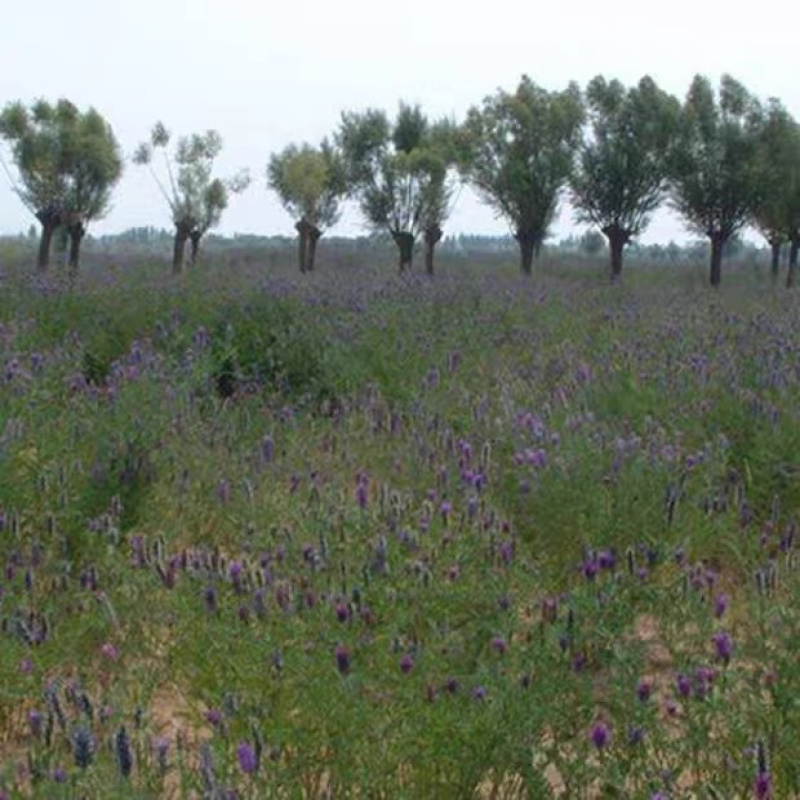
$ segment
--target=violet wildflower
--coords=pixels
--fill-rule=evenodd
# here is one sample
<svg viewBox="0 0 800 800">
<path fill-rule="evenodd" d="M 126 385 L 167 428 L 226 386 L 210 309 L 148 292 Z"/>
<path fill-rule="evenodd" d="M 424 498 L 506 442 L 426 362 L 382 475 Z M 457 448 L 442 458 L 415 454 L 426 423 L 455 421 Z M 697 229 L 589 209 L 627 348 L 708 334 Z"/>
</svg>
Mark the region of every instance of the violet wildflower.
<svg viewBox="0 0 800 800">
<path fill-rule="evenodd" d="M 717 633 L 711 638 L 714 645 L 717 658 L 727 664 L 728 664 L 731 658 L 733 649 L 733 641 L 729 633 L 723 631 Z"/>
<path fill-rule="evenodd" d="M 217 597 L 215 588 L 212 586 L 208 586 L 204 592 L 204 601 L 206 608 L 209 613 L 214 613 L 217 608 Z"/>
<path fill-rule="evenodd" d="M 115 745 L 118 767 L 123 778 L 129 777 L 133 766 L 133 759 L 129 737 L 124 726 L 121 726 L 115 737 Z"/>
<path fill-rule="evenodd" d="M 582 571 L 585 578 L 590 581 L 595 579 L 599 570 L 598 563 L 594 557 L 586 559 L 582 565 Z"/>
<path fill-rule="evenodd" d="M 639 700 L 645 702 L 650 699 L 652 693 L 653 685 L 651 681 L 642 678 L 637 685 L 636 693 Z"/>
<path fill-rule="evenodd" d="M 593 745 L 599 750 L 603 750 L 610 744 L 611 734 L 610 730 L 606 724 L 602 722 L 597 722 L 590 730 L 589 738 Z"/>
<path fill-rule="evenodd" d="M 455 694 L 458 690 L 459 684 L 456 678 L 451 677 L 446 680 L 444 688 L 450 694 Z"/>
<path fill-rule="evenodd" d="M 754 783 L 754 793 L 757 800 L 768 800 L 771 796 L 771 780 L 769 772 L 763 772 L 758 774 Z"/>
<path fill-rule="evenodd" d="M 404 675 L 410 673 L 413 668 L 414 664 L 414 660 L 410 654 L 405 654 L 400 662 L 400 668 Z"/>
<path fill-rule="evenodd" d="M 687 675 L 682 673 L 678 675 L 676 682 L 679 695 L 684 698 L 690 696 L 692 688 L 691 681 Z"/>
<path fill-rule="evenodd" d="M 33 664 L 30 658 L 24 658 L 20 663 L 20 672 L 25 675 L 31 674 L 33 670 Z"/>
<path fill-rule="evenodd" d="M 28 714 L 28 721 L 31 733 L 35 738 L 39 738 L 42 733 L 42 725 L 43 715 L 37 710 L 31 710 Z"/>
<path fill-rule="evenodd" d="M 80 727 L 73 733 L 73 754 L 76 766 L 82 769 L 86 769 L 91 764 L 94 754 L 94 740 L 91 731 L 85 727 Z"/>
<path fill-rule="evenodd" d="M 118 650 L 114 644 L 107 642 L 102 645 L 101 650 L 102 655 L 107 659 L 111 661 L 115 661 L 119 658 L 119 654 Z"/>
<path fill-rule="evenodd" d="M 338 644 L 335 650 L 335 656 L 337 664 L 337 667 L 341 675 L 346 676 L 350 670 L 350 655 L 348 649 L 342 644 Z"/>
<path fill-rule="evenodd" d="M 719 619 L 724 615 L 728 608 L 729 602 L 728 594 L 720 593 L 715 595 L 713 604 L 714 610 L 714 616 Z"/>
<path fill-rule="evenodd" d="M 492 649 L 500 655 L 503 655 L 507 652 L 508 646 L 507 640 L 501 636 L 494 636 L 491 641 L 491 645 Z"/>
<path fill-rule="evenodd" d="M 644 741 L 645 733 L 644 729 L 639 726 L 633 726 L 628 733 L 628 743 L 632 746 L 638 746 Z"/>
<path fill-rule="evenodd" d="M 219 727 L 221 725 L 223 718 L 222 712 L 217 709 L 213 708 L 207 710 L 204 715 L 207 722 L 215 727 Z"/>
<path fill-rule="evenodd" d="M 65 783 L 67 779 L 67 775 L 66 771 L 63 767 L 59 765 L 52 770 L 51 776 L 53 781 L 57 783 Z"/>
<path fill-rule="evenodd" d="M 237 758 L 239 766 L 242 772 L 247 775 L 251 775 L 256 772 L 258 766 L 255 752 L 252 746 L 249 742 L 243 741 L 237 747 Z"/>
<path fill-rule="evenodd" d="M 473 691 L 472 695 L 475 700 L 481 701 L 486 699 L 487 693 L 487 689 L 482 685 L 478 685 Z"/>
</svg>

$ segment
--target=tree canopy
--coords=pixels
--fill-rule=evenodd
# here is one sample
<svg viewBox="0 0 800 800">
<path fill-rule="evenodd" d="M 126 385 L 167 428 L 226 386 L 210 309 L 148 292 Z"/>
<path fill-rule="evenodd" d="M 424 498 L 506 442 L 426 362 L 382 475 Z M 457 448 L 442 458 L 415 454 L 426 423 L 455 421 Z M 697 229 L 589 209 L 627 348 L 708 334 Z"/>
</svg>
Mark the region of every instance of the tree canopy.
<svg viewBox="0 0 800 800">
<path fill-rule="evenodd" d="M 615 278 L 621 272 L 624 247 L 647 228 L 651 215 L 661 204 L 664 196 L 667 173 L 667 158 L 673 142 L 681 106 L 676 99 L 661 90 L 651 78 L 645 77 L 634 87 L 627 89 L 617 80 L 607 81 L 603 76 L 596 76 L 586 89 L 586 103 L 589 131 L 580 148 L 577 167 L 571 181 L 572 196 L 579 220 L 597 226 L 609 241 L 612 274 Z"/>
<path fill-rule="evenodd" d="M 561 192 L 572 172 L 574 155 L 579 145 L 584 113 L 580 89 L 576 83 L 572 83 L 562 92 L 550 92 L 538 86 L 528 76 L 524 76 L 513 94 L 500 90 L 484 100 L 482 106 L 470 109 L 463 127 L 463 171 L 483 199 L 508 221 L 520 246 L 522 272 L 530 275 L 534 253 L 540 248 L 557 213 Z"/>
<path fill-rule="evenodd" d="M 672 204 L 684 218 L 691 230 L 710 239 L 712 249 L 710 279 L 712 285 L 720 284 L 723 250 L 726 242 L 747 224 L 759 204 L 762 189 L 758 172 L 758 134 L 761 108 L 744 86 L 728 75 L 723 77 L 717 94 L 707 78 L 699 75 L 694 78 L 682 108 L 675 147 L 670 158 L 670 177 Z"/>
<path fill-rule="evenodd" d="M 267 181 L 269 188 L 275 191 L 287 212 L 295 219 L 299 237 L 299 264 L 302 272 L 313 271 L 317 241 L 325 230 L 337 222 L 340 215 L 341 201 L 347 191 L 347 178 L 343 158 L 325 139 L 318 149 L 307 144 L 299 146 L 292 144 L 272 155 L 267 168 Z"/>
<path fill-rule="evenodd" d="M 176 229 L 173 254 L 173 271 L 179 272 L 183 270 L 185 243 L 191 241 L 191 262 L 196 262 L 200 241 L 207 231 L 219 224 L 223 212 L 228 206 L 230 194 L 243 192 L 250 184 L 250 174 L 246 169 L 227 179 L 212 178 L 214 163 L 222 150 L 223 142 L 219 133 L 214 130 L 179 138 L 172 156 L 167 152 L 172 135 L 160 121 L 152 129 L 150 140 L 139 145 L 134 155 L 134 163 L 148 167 L 170 209 L 173 223 Z M 162 151 L 166 177 L 166 181 L 160 178 L 154 167 L 155 151 Z"/>
<path fill-rule="evenodd" d="M 350 195 L 356 199 L 369 225 L 375 229 L 388 231 L 398 247 L 400 272 L 411 267 L 413 256 L 413 248 L 420 231 L 441 225 L 447 213 L 451 189 L 450 174 L 451 157 L 443 144 L 444 122 L 433 126 L 419 107 L 402 103 L 393 124 L 383 111 L 370 109 L 362 113 L 344 113 L 335 139 L 345 158 Z M 432 268 L 432 247 L 428 268 Z"/>
<path fill-rule="evenodd" d="M 53 234 L 60 225 L 66 228 L 72 242 L 70 261 L 73 267 L 77 267 L 81 242 L 89 222 L 103 216 L 108 208 L 113 187 L 122 175 L 122 160 L 119 145 L 110 126 L 93 107 L 83 113 L 68 100 L 62 99 L 53 105 L 41 99 L 28 108 L 21 102 L 8 104 L 0 115 L 0 136 L 9 143 L 17 176 L 12 178 L 17 195 L 42 225 L 38 262 L 40 269 L 47 269 Z"/>
</svg>

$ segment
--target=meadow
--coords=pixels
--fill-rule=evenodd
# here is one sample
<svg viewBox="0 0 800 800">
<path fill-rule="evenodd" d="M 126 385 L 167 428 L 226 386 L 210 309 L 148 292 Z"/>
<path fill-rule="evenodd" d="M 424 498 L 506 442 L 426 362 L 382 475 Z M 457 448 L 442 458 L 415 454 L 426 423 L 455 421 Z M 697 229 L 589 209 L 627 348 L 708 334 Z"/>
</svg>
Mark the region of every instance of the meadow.
<svg viewBox="0 0 800 800">
<path fill-rule="evenodd" d="M 630 268 L 622 284 L 610 285 L 602 271 L 547 263 L 528 281 L 515 268 L 444 264 L 435 278 L 396 275 L 391 265 L 334 266 L 301 276 L 287 265 L 249 263 L 226 269 L 210 264 L 174 278 L 159 263 L 89 271 L 70 290 L 6 272 L 0 302 L 0 798 L 549 798 L 800 798 L 800 584 L 797 525 L 800 508 L 800 315 L 795 295 L 745 271 L 734 272 L 716 292 L 706 287 L 704 270 Z"/>
</svg>

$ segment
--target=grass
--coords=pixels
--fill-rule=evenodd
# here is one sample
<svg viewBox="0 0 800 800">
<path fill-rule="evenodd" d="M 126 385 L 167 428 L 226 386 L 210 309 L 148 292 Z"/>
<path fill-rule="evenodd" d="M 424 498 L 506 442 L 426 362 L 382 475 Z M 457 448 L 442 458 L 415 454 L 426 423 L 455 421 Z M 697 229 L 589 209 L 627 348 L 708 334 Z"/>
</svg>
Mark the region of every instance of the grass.
<svg viewBox="0 0 800 800">
<path fill-rule="evenodd" d="M 687 271 L 629 273 L 623 286 L 610 287 L 584 271 L 553 265 L 526 284 L 511 270 L 447 268 L 434 280 L 400 281 L 385 270 L 360 268 L 301 277 L 280 268 L 202 269 L 177 284 L 155 267 L 88 274 L 74 292 L 42 291 L 15 277 L 0 303 L 4 374 L 0 387 L 0 793 L 13 797 L 467 797 L 754 797 L 768 778 L 773 798 L 800 795 L 798 675 L 794 661 L 800 644 L 795 533 L 800 495 L 797 344 L 800 324 L 795 298 L 737 274 L 714 296 Z M 611 738 L 600 748 L 590 735 L 602 724 Z M 648 700 L 636 697 L 641 683 L 653 684 Z M 731 636 L 730 658 L 718 636 Z"/>
</svg>

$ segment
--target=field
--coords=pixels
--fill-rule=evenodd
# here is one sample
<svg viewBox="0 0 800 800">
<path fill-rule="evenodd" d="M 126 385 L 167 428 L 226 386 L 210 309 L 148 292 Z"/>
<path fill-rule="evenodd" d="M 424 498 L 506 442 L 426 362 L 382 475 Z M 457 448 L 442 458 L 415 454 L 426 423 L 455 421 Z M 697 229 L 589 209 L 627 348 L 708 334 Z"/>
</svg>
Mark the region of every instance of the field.
<svg viewBox="0 0 800 800">
<path fill-rule="evenodd" d="M 396 277 L 389 266 L 328 268 L 302 277 L 287 266 L 250 264 L 234 269 L 204 267 L 175 281 L 160 264 L 90 272 L 72 292 L 5 277 L 0 305 L 0 797 L 84 798 L 207 797 L 564 798 L 800 798 L 800 584 L 797 524 L 800 507 L 800 313 L 795 295 L 749 274 L 731 273 L 717 292 L 705 287 L 705 270 L 631 268 L 622 284 L 610 287 L 598 271 L 546 264 L 530 282 L 509 267 L 447 266 L 433 279 Z"/>
</svg>

